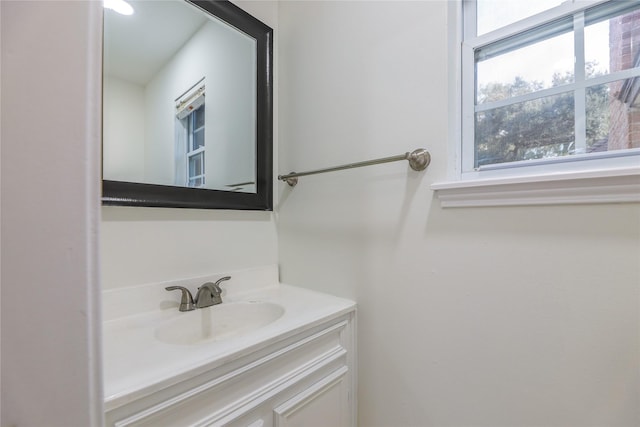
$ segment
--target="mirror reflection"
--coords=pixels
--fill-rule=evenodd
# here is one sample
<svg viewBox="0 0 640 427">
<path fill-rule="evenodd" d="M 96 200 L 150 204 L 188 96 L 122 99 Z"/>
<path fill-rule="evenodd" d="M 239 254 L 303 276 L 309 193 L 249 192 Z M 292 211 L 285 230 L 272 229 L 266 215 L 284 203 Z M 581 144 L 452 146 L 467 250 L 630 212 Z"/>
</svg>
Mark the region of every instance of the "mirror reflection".
<svg viewBox="0 0 640 427">
<path fill-rule="evenodd" d="M 107 180 L 252 193 L 256 192 L 256 107 L 257 91 L 256 40 L 224 22 L 181 0 L 163 1 L 128 1 L 134 10 L 131 15 L 123 15 L 111 9 L 104 10 L 103 179 Z"/>
</svg>

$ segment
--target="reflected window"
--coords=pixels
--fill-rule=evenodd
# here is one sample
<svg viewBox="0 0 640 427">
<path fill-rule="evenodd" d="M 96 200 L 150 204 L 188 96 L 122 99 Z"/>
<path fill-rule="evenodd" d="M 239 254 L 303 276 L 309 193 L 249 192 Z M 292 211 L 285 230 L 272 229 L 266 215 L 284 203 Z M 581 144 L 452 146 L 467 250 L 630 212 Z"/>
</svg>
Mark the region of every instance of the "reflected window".
<svg viewBox="0 0 640 427">
<path fill-rule="evenodd" d="M 176 166 L 176 184 L 196 188 L 204 187 L 205 182 L 205 85 L 198 85 L 197 89 L 190 91 L 176 102 L 176 156 L 175 160 Z"/>
<path fill-rule="evenodd" d="M 187 178 L 189 187 L 202 187 L 205 183 L 205 164 L 204 160 L 205 152 L 205 142 L 204 135 L 205 127 L 204 118 L 205 106 L 204 104 L 192 112 L 187 118 L 188 149 L 187 154 L 188 170 L 188 174 Z"/>
</svg>

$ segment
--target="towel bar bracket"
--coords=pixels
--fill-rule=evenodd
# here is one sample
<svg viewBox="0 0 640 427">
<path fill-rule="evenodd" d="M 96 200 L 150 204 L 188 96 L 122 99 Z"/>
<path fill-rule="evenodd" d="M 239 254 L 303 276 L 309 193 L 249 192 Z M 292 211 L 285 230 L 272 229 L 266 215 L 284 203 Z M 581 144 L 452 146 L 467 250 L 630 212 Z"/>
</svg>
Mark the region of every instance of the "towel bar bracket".
<svg viewBox="0 0 640 427">
<path fill-rule="evenodd" d="M 289 186 L 294 187 L 296 186 L 298 182 L 298 177 L 296 176 L 292 176 L 294 177 L 288 177 L 283 179 Z M 295 174 L 295 172 L 291 172 L 290 174 Z"/>
<path fill-rule="evenodd" d="M 407 159 L 411 168 L 415 171 L 421 171 L 425 170 L 430 163 L 431 159 L 430 153 L 426 149 L 417 149 L 410 153 L 408 153 Z"/>
</svg>

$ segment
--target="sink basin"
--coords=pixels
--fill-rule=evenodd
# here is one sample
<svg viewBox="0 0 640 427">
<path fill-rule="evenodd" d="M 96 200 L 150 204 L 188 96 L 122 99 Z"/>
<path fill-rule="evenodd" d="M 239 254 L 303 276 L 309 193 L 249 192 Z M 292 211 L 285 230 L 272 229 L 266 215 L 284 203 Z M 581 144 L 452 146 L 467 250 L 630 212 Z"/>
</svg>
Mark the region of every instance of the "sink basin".
<svg viewBox="0 0 640 427">
<path fill-rule="evenodd" d="M 182 345 L 191 345 L 221 340 L 248 333 L 275 321 L 284 314 L 284 308 L 275 303 L 250 301 L 246 302 L 225 303 L 180 314 L 174 318 L 159 325 L 155 330 L 155 337 L 164 343 Z"/>
</svg>

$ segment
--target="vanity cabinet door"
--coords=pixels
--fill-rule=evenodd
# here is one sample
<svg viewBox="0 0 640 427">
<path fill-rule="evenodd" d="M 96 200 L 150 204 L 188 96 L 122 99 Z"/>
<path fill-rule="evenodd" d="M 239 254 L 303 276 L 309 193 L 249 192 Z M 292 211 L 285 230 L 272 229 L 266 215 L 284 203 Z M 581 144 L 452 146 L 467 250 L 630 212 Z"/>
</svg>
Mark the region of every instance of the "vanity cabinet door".
<svg viewBox="0 0 640 427">
<path fill-rule="evenodd" d="M 311 385 L 296 386 L 255 409 L 232 420 L 219 424 L 211 424 L 211 426 L 220 425 L 228 427 L 351 427 L 351 402 L 349 369 L 344 366 Z"/>
<path fill-rule="evenodd" d="M 307 389 L 297 394 L 274 409 L 274 427 L 324 427 L 328 426 L 339 427 L 349 427 L 351 417 L 350 404 L 351 406 L 350 386 L 347 373 L 348 369 L 345 366 Z"/>
</svg>

